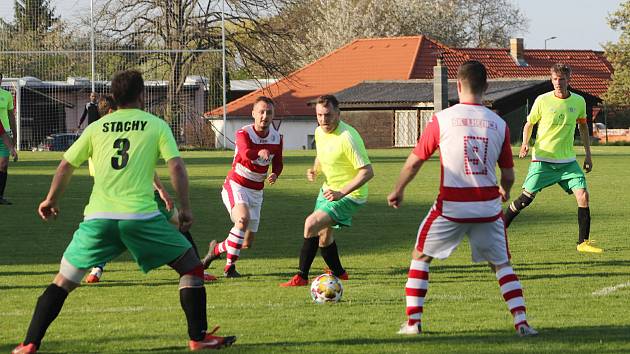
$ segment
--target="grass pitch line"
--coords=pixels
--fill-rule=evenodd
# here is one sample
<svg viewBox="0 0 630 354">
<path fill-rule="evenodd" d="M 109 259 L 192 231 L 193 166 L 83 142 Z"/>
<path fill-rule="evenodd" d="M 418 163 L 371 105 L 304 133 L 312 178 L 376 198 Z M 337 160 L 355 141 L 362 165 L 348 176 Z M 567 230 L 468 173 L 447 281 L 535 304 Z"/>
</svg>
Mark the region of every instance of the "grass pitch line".
<svg viewBox="0 0 630 354">
<path fill-rule="evenodd" d="M 630 287 L 630 281 L 623 283 L 613 286 L 604 288 L 600 290 L 596 291 L 591 294 L 594 296 L 605 296 L 610 294 L 618 290 L 626 287 Z"/>
</svg>

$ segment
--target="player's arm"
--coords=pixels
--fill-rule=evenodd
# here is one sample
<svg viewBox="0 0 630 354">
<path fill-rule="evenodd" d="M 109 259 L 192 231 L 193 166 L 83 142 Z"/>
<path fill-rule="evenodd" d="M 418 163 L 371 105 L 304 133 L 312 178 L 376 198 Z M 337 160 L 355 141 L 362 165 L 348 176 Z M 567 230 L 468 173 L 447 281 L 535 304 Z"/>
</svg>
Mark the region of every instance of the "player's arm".
<svg viewBox="0 0 630 354">
<path fill-rule="evenodd" d="M 38 213 L 42 219 L 47 220 L 51 217 L 55 217 L 59 214 L 58 202 L 70 181 L 75 168 L 67 160 L 63 159 L 59 165 L 53 178 L 53 179 L 46 199 L 39 204 Z"/>
<path fill-rule="evenodd" d="M 393 191 L 388 195 L 388 202 L 389 206 L 397 209 L 402 203 L 404 195 L 404 191 L 406 187 L 415 177 L 418 172 L 421 168 L 424 162 L 419 156 L 412 152 L 408 157 L 399 175 L 399 177 Z"/>
<path fill-rule="evenodd" d="M 182 158 L 180 157 L 176 157 L 169 159 L 167 163 L 172 185 L 178 196 L 180 210 L 179 217 L 180 223 L 179 223 L 181 232 L 185 232 L 189 230 L 193 220 L 189 197 L 189 189 L 188 178 L 186 168 Z"/>
<path fill-rule="evenodd" d="M 13 139 L 14 147 L 17 143 L 17 134 L 16 121 L 14 108 L 8 111 L 9 125 L 12 133 L 13 135 Z"/>
<path fill-rule="evenodd" d="M 313 182 L 316 178 L 319 173 L 321 168 L 320 163 L 317 157 L 314 160 L 313 165 L 311 168 L 307 169 L 307 173 L 306 174 L 308 181 Z"/>
<path fill-rule="evenodd" d="M 77 128 L 80 128 L 81 126 L 88 114 L 88 111 L 87 106 L 85 106 Z"/>
<path fill-rule="evenodd" d="M 174 206 L 174 203 L 168 192 L 165 188 L 156 172 L 154 172 L 153 187 L 157 190 L 159 194 L 161 199 L 165 202 L 167 210 L 171 211 Z"/>
<path fill-rule="evenodd" d="M 274 156 L 272 162 L 272 173 L 268 176 L 267 181 L 268 179 L 269 184 L 274 184 L 282 172 L 283 168 L 283 158 L 282 154 L 283 146 L 282 136 L 281 138 L 279 148 L 277 152 Z"/>
<path fill-rule="evenodd" d="M 519 158 L 523 158 L 526 157 L 529 151 L 529 143 L 532 133 L 534 124 L 530 123 L 532 122 L 527 121 L 523 127 L 522 144 L 520 148 L 519 154 Z"/>
<path fill-rule="evenodd" d="M 583 167 L 586 173 L 591 171 L 593 166 L 590 145 L 590 138 L 589 133 L 588 126 L 586 122 L 581 122 L 577 124 L 580 133 L 580 137 L 585 150 L 585 157 Z"/>
<path fill-rule="evenodd" d="M 500 168 L 501 174 L 499 191 L 501 195 L 503 203 L 510 199 L 510 192 L 515 180 L 515 174 L 514 170 L 511 166 L 510 168 Z"/>
<path fill-rule="evenodd" d="M 245 131 L 238 131 L 236 134 L 236 142 L 237 152 L 241 157 L 242 159 L 253 160 L 257 160 L 259 156 L 259 151 L 252 149 L 250 145 L 248 136 Z M 268 150 L 264 149 L 263 150 L 267 151 L 267 159 L 268 157 Z"/>
<path fill-rule="evenodd" d="M 323 197 L 330 201 L 339 200 L 356 190 L 373 178 L 374 174 L 371 164 L 366 165 L 361 167 L 357 170 L 357 173 L 353 179 L 345 185 L 338 191 L 333 190 L 329 189 L 323 192 Z"/>
</svg>

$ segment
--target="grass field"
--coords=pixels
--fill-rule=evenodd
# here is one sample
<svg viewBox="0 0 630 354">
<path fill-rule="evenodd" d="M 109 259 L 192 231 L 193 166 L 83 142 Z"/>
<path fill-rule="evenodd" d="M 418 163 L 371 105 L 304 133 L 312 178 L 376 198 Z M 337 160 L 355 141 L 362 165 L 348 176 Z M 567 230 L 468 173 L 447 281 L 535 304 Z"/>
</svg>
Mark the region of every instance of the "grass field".
<svg viewBox="0 0 630 354">
<path fill-rule="evenodd" d="M 221 334 L 239 335 L 237 343 L 225 352 L 382 353 L 426 352 L 431 353 L 555 353 L 578 352 L 609 353 L 630 352 L 630 247 L 628 240 L 630 205 L 628 174 L 630 147 L 594 147 L 594 171 L 588 175 L 592 215 L 592 237 L 607 251 L 600 255 L 576 253 L 577 223 L 575 198 L 565 195 L 558 186 L 541 192 L 532 206 L 517 219 L 508 232 L 514 267 L 524 287 L 530 323 L 541 333 L 537 338 L 517 338 L 493 273 L 484 265 L 471 263 L 468 244 L 464 242 L 449 260 L 433 262 L 423 321 L 425 333 L 417 337 L 401 337 L 395 333 L 405 318 L 404 285 L 417 227 L 435 198 L 439 181 L 439 160 L 431 159 L 408 188 L 403 209 L 389 209 L 385 201 L 409 150 L 370 150 L 376 176 L 370 184 L 370 202 L 354 219 L 355 226 L 336 234 L 343 263 L 350 275 L 341 304 L 317 306 L 310 301 L 308 288 L 279 288 L 278 284 L 290 278 L 296 271 L 304 218 L 312 209 L 319 184 L 306 183 L 303 171 L 312 164 L 313 152 L 287 152 L 284 172 L 276 185 L 267 188 L 261 225 L 254 249 L 243 251 L 237 267 L 244 277 L 239 279 L 223 279 L 207 285 L 209 325 L 221 324 Z M 176 273 L 165 266 L 144 276 L 126 254 L 107 266 L 102 283 L 82 287 L 73 292 L 42 343 L 41 353 L 185 352 L 187 341 L 185 319 L 179 305 Z M 35 209 L 46 193 L 61 154 L 23 152 L 19 163 L 11 163 L 7 194 L 15 205 L 0 207 L 0 351 L 8 352 L 23 338 L 37 298 L 57 271 L 60 258 L 82 216 L 82 209 L 89 196 L 92 183 L 86 168 L 78 169 L 62 201 L 60 219 L 46 224 L 37 218 Z M 219 197 L 220 187 L 232 161 L 230 152 L 185 152 L 191 183 L 191 195 L 196 222 L 191 231 L 203 251 L 208 240 L 225 238 L 230 222 Z M 527 171 L 528 161 L 518 160 L 516 164 L 517 180 L 514 197 Z M 325 265 L 318 256 L 311 271 L 314 277 Z M 211 270 L 218 275 L 223 266 L 222 259 Z M 157 172 L 166 179 L 166 169 Z"/>
</svg>

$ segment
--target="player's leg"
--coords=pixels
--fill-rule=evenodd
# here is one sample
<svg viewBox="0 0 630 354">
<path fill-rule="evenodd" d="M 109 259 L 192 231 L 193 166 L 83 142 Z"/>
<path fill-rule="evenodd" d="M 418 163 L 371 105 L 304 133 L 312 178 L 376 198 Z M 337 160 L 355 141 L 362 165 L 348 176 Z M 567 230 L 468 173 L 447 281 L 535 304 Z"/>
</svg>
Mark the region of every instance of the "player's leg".
<svg viewBox="0 0 630 354">
<path fill-rule="evenodd" d="M 343 280 L 349 280 L 349 275 L 343 267 L 341 263 L 336 242 L 333 237 L 333 228 L 329 227 L 320 231 L 319 236 L 319 244 L 320 252 L 329 269 L 329 272 L 334 275 Z"/>
<path fill-rule="evenodd" d="M 49 285 L 38 299 L 25 339 L 15 350 L 18 354 L 22 350 L 26 353 L 30 346 L 34 346 L 34 349 L 38 349 L 49 325 L 57 318 L 69 293 L 78 287 L 84 275 L 87 273 L 88 269 L 80 269 L 72 265 L 64 258 L 62 258 L 59 272 L 55 277 L 52 283 Z"/>
<path fill-rule="evenodd" d="M 506 227 L 510 227 L 509 226 L 513 220 L 520 212 L 522 210 L 528 206 L 532 203 L 534 199 L 536 194 L 528 191 L 524 189 L 520 195 L 514 200 L 510 204 L 504 213 L 504 219 Z"/>
<path fill-rule="evenodd" d="M 248 249 L 252 247 L 255 239 L 256 234 L 257 233 L 253 231 L 248 229 L 245 234 L 244 241 L 243 246 L 242 244 L 242 249 Z"/>
<path fill-rule="evenodd" d="M 472 254 L 472 258 L 474 262 L 488 262 L 495 274 L 500 287 L 501 293 L 513 317 L 514 326 L 520 336 L 528 336 L 538 334 L 527 322 L 525 302 L 522 287 L 510 263 L 510 257 L 506 231 L 503 220 L 500 218 L 493 222 L 471 224 L 468 232 Z"/>
<path fill-rule="evenodd" d="M 429 284 L 429 265 L 433 258 L 445 259 L 456 249 L 464 235 L 463 225 L 448 220 L 440 216 L 437 211 L 432 210 L 420 224 L 405 287 L 407 320 L 402 325 L 398 334 L 420 334 L 422 329 L 422 317 L 425 299 Z"/>
<path fill-rule="evenodd" d="M 13 204 L 4 198 L 4 193 L 7 181 L 8 175 L 9 153 L 8 149 L 3 145 L 5 144 L 0 140 L 0 205 L 8 205 Z"/>
<path fill-rule="evenodd" d="M 514 218 L 524 209 L 532 203 L 537 193 L 543 189 L 559 182 L 562 176 L 554 167 L 555 164 L 551 164 L 544 162 L 531 162 L 529 166 L 528 173 L 522 185 L 523 191 L 509 206 L 504 213 L 504 219 L 506 227 L 509 227 Z"/>
</svg>

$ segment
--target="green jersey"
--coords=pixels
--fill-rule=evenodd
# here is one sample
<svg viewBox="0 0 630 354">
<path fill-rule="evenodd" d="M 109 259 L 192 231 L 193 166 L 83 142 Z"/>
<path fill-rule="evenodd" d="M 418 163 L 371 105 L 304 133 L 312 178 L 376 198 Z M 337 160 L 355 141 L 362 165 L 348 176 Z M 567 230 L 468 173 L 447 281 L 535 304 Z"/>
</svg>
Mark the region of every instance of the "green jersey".
<svg viewBox="0 0 630 354">
<path fill-rule="evenodd" d="M 0 88 L 0 123 L 4 128 L 5 131 L 12 131 L 9 123 L 9 119 L 8 112 L 13 110 L 14 108 L 13 95 L 8 91 Z"/>
<path fill-rule="evenodd" d="M 351 126 L 340 120 L 338 127 L 333 131 L 329 133 L 325 133 L 320 127 L 316 127 L 315 138 L 317 153 L 317 158 L 320 164 L 322 171 L 326 178 L 323 189 L 328 189 L 339 190 L 356 176 L 359 168 L 369 165 L 370 161 L 362 139 L 356 130 Z M 367 201 L 368 193 L 368 187 L 367 183 L 348 195 L 348 197 L 358 203 L 363 203 Z"/>
<path fill-rule="evenodd" d="M 541 161 L 555 163 L 564 163 L 575 161 L 576 157 L 573 146 L 575 129 L 576 123 L 586 123 L 586 106 L 584 98 L 577 94 L 570 92 L 570 96 L 564 99 L 556 97 L 553 91 L 538 96 L 526 120 L 532 124 L 538 124 L 538 129 L 532 155 L 532 161 Z"/>
<path fill-rule="evenodd" d="M 79 166 L 90 157 L 95 168 L 94 184 L 89 202 L 84 211 L 85 220 L 96 219 L 146 219 L 159 214 L 157 205 L 154 199 L 152 183 L 156 164 L 159 157 L 167 161 L 180 155 L 170 128 L 162 119 L 138 109 L 120 109 L 89 125 L 80 137 L 63 156 L 74 168 Z"/>
</svg>

